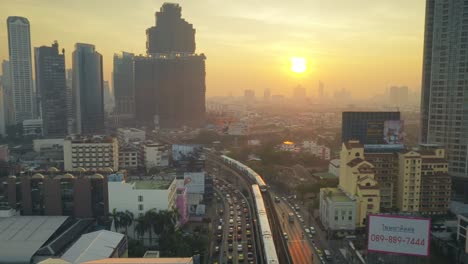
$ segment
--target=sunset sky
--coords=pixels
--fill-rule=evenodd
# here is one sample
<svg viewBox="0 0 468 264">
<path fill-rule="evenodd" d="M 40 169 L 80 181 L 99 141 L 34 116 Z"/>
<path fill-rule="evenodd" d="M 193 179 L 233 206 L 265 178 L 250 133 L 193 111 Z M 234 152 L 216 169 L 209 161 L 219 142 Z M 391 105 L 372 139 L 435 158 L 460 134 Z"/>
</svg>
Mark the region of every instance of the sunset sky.
<svg viewBox="0 0 468 264">
<path fill-rule="evenodd" d="M 319 79 L 325 83 L 325 90 L 329 93 L 342 88 L 350 89 L 354 96 L 368 96 L 383 92 L 391 85 L 407 85 L 414 91 L 420 91 L 425 0 L 396 0 L 386 1 L 364 0 L 271 0 L 265 1 L 235 0 L 176 0 L 182 7 L 182 16 L 196 28 L 197 53 L 203 53 L 207 56 L 206 65 L 207 95 L 241 95 L 245 89 L 254 89 L 259 95 L 268 87 L 276 94 L 291 95 L 293 87 L 299 84 L 307 88 L 307 93 L 315 96 Z M 66 64 L 70 67 L 73 48 L 76 42 L 91 43 L 104 57 L 104 78 L 111 81 L 112 57 L 115 52 L 124 51 L 145 54 L 146 29 L 155 23 L 154 14 L 165 1 L 145 0 L 16 0 L 0 2 L 0 60 L 8 59 L 8 46 L 6 20 L 8 16 L 23 16 L 28 18 L 31 24 L 32 47 L 51 44 L 55 39 L 66 51 Z M 290 57 L 304 57 L 308 63 L 308 70 L 300 75 L 290 71 Z"/>
</svg>

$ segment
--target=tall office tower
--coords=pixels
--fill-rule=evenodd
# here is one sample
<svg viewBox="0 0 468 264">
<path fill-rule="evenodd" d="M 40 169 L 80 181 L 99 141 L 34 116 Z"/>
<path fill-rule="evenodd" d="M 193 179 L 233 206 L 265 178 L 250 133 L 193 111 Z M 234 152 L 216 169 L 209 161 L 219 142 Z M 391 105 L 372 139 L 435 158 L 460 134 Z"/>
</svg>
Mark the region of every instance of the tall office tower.
<svg viewBox="0 0 468 264">
<path fill-rule="evenodd" d="M 156 12 L 156 26 L 146 30 L 147 38 L 147 54 L 168 53 L 172 52 L 183 53 L 195 53 L 195 30 L 192 25 L 181 18 L 181 8 L 178 4 L 164 3 L 158 12 Z"/>
<path fill-rule="evenodd" d="M 162 128 L 174 128 L 186 125 L 196 127 L 203 124 L 205 112 L 205 57 L 203 54 L 199 55 L 181 56 L 167 54 L 159 57 L 135 57 L 135 110 L 136 118 L 139 123 Z"/>
<path fill-rule="evenodd" d="M 264 99 L 265 101 L 269 101 L 271 98 L 271 92 L 269 88 L 266 88 L 264 91 Z"/>
<path fill-rule="evenodd" d="M 425 38 L 424 43 L 421 103 L 421 143 L 430 143 L 442 145 L 446 148 L 449 165 L 449 173 L 460 180 L 467 182 L 466 193 L 468 193 L 468 100 L 468 21 L 465 16 L 468 11 L 468 2 L 461 0 L 444 1 L 426 0 Z"/>
<path fill-rule="evenodd" d="M 191 25 L 181 18 L 181 9 L 179 5 L 165 3 L 156 15 L 156 26 L 147 30 L 148 42 L 148 57 L 139 56 L 134 58 L 135 106 L 135 112 L 136 120 L 141 124 L 164 128 L 171 128 L 185 126 L 199 126 L 203 124 L 205 113 L 205 94 L 206 90 L 205 77 L 205 61 L 206 57 L 202 54 L 198 55 L 194 53 L 195 49 L 194 35 L 195 31 Z"/>
<path fill-rule="evenodd" d="M 103 86 L 103 78 L 102 55 L 97 52 L 94 45 L 89 44 L 77 43 L 72 56 L 73 74 L 72 80 L 73 106 L 75 125 L 74 133 L 79 134 L 91 134 L 102 133 L 104 129 L 104 109 Z"/>
<path fill-rule="evenodd" d="M 402 135 L 403 124 L 400 120 L 400 112 L 342 112 L 342 142 L 346 142 L 350 140 L 358 140 L 364 145 L 391 144 L 400 144 L 400 139 L 398 136 Z"/>
<path fill-rule="evenodd" d="M 65 62 L 64 49 L 60 54 L 58 43 L 54 42 L 51 47 L 46 46 L 42 46 L 34 49 L 35 57 L 36 84 L 37 94 L 39 95 L 40 109 L 43 122 L 43 135 L 46 137 L 62 137 L 67 135 L 67 92 L 65 70 Z"/>
<path fill-rule="evenodd" d="M 114 54 L 113 67 L 113 81 L 115 104 L 115 110 L 117 114 L 124 115 L 134 116 L 135 111 L 134 106 L 135 101 L 134 96 L 135 89 L 134 88 L 134 75 L 133 66 L 134 54 L 125 52 L 120 53 L 122 54 Z"/>
<path fill-rule="evenodd" d="M 71 69 L 66 69 L 66 75 L 67 97 L 66 101 L 67 109 L 67 130 L 68 134 L 73 134 L 74 132 L 74 118 L 73 103 L 72 82 L 73 70 Z"/>
<path fill-rule="evenodd" d="M 4 89 L 2 83 L 2 76 L 0 76 L 0 134 L 2 137 L 6 137 L 7 136 L 6 131 L 7 124 L 6 123 L 6 113 L 5 100 Z"/>
<path fill-rule="evenodd" d="M 250 89 L 246 89 L 245 91 L 244 89 L 244 96 L 245 100 L 250 101 L 256 100 L 255 99 L 255 91 Z"/>
<path fill-rule="evenodd" d="M 112 113 L 114 109 L 114 96 L 110 86 L 109 81 L 104 81 L 103 84 L 104 94 L 103 92 L 104 98 L 104 108 L 106 113 Z"/>
<path fill-rule="evenodd" d="M 32 119 L 34 118 L 33 86 L 32 75 L 31 47 L 30 34 L 30 25 L 28 20 L 23 17 L 12 16 L 7 18 L 10 69 L 11 74 L 11 85 L 13 93 L 13 97 L 15 116 L 15 123 L 22 123 L 23 120 Z"/>
<path fill-rule="evenodd" d="M 321 81 L 319 81 L 318 95 L 319 99 L 325 98 L 324 97 L 324 83 Z"/>
<path fill-rule="evenodd" d="M 15 115 L 14 108 L 13 93 L 11 85 L 11 76 L 10 65 L 9 61 L 4 60 L 2 63 L 2 77 L 1 82 L 3 89 L 4 103 L 3 108 L 4 106 L 5 116 L 5 125 L 7 126 L 14 125 L 15 123 Z"/>
</svg>

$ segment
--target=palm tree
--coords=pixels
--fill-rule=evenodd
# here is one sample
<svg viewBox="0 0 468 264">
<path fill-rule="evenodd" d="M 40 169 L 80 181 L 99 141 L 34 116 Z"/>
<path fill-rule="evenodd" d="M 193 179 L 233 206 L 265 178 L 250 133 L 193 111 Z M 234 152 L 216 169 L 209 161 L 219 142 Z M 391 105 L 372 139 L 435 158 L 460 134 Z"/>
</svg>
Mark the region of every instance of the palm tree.
<svg viewBox="0 0 468 264">
<path fill-rule="evenodd" d="M 150 245 L 151 246 L 153 241 L 152 240 L 152 236 L 154 223 L 158 221 L 158 215 L 155 209 L 150 209 L 152 210 L 147 211 L 144 216 L 145 230 L 148 231 L 149 235 Z"/>
<path fill-rule="evenodd" d="M 121 227 L 120 216 L 120 212 L 117 211 L 115 207 L 110 214 L 111 217 L 113 221 L 115 230 L 117 233 L 120 227 Z"/>
<path fill-rule="evenodd" d="M 125 233 L 128 237 L 128 227 L 132 225 L 134 221 L 134 214 L 128 210 L 127 209 L 124 213 L 126 221 L 125 224 Z"/>
<path fill-rule="evenodd" d="M 136 222 L 134 230 L 137 234 L 139 238 L 142 238 L 144 235 L 146 230 L 145 219 L 144 215 L 140 215 L 136 220 Z M 144 238 L 142 241 L 144 245 Z"/>
</svg>

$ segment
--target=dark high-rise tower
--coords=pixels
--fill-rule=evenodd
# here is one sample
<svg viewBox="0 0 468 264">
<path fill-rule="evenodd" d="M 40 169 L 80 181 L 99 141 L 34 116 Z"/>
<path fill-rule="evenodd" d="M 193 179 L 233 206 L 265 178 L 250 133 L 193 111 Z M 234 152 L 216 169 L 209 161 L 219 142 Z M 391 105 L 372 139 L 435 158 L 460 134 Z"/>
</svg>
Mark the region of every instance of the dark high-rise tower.
<svg viewBox="0 0 468 264">
<path fill-rule="evenodd" d="M 421 142 L 441 145 L 446 148 L 449 162 L 449 173 L 454 176 L 468 180 L 468 57 L 468 2 L 463 0 L 452 0 L 448 1 L 436 0 L 426 0 L 426 7 L 425 36 L 424 43 L 422 87 L 421 104 Z"/>
<path fill-rule="evenodd" d="M 157 25 L 147 30 L 148 40 L 148 57 L 139 56 L 134 58 L 135 102 L 135 114 L 137 122 L 144 125 L 166 128 L 174 128 L 186 125 L 196 127 L 203 124 L 205 112 L 205 56 L 194 54 L 195 48 L 194 35 L 195 31 L 191 25 L 181 18 L 181 9 L 179 5 L 165 3 L 157 14 Z"/>
<path fill-rule="evenodd" d="M 72 91 L 73 95 L 73 105 L 75 129 L 75 134 L 89 134 L 102 133 L 104 129 L 104 109 L 103 86 L 103 78 L 102 55 L 95 51 L 95 46 L 90 44 L 76 43 L 72 58 L 73 64 Z"/>
<path fill-rule="evenodd" d="M 65 65 L 64 50 L 61 54 L 59 51 L 58 42 L 54 42 L 51 47 L 43 46 L 36 48 L 35 49 L 36 89 L 40 99 L 40 107 L 43 124 L 43 135 L 47 137 L 56 137 L 65 136 L 67 133 L 67 92 L 65 72 Z"/>
<path fill-rule="evenodd" d="M 113 66 L 113 81 L 114 89 L 115 105 L 115 109 L 116 113 L 130 116 L 134 116 L 134 91 L 134 71 L 133 66 L 134 54 L 125 52 L 122 52 L 122 54 L 114 54 Z"/>
<path fill-rule="evenodd" d="M 178 4 L 164 3 L 159 12 L 156 12 L 156 26 L 146 30 L 147 38 L 147 54 L 168 53 L 172 52 L 185 53 L 195 53 L 195 30 L 192 25 L 181 18 L 181 8 Z"/>
</svg>

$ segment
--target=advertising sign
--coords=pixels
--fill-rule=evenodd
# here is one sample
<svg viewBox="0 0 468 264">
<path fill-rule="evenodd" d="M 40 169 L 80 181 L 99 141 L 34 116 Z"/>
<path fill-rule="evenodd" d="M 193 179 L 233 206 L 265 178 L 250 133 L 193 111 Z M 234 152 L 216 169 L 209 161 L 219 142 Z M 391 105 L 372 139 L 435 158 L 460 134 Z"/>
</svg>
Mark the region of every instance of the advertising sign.
<svg viewBox="0 0 468 264">
<path fill-rule="evenodd" d="M 188 193 L 203 194 L 205 190 L 205 172 L 185 172 L 184 175 L 184 187 L 186 187 Z"/>
<path fill-rule="evenodd" d="M 430 219 L 422 218 L 412 218 L 401 216 L 373 215 L 369 215 L 368 238 L 368 252 L 378 252 L 399 254 L 419 256 L 429 256 L 430 232 Z"/>
<path fill-rule="evenodd" d="M 384 140 L 386 144 L 404 144 L 404 139 L 405 135 L 404 130 L 404 121 L 402 120 L 388 120 L 384 122 L 384 129 L 383 134 Z"/>
<path fill-rule="evenodd" d="M 173 144 L 172 147 L 172 156 L 173 160 L 177 161 L 194 159 L 198 159 L 198 158 L 202 151 L 202 146 L 200 145 L 191 145 Z"/>
</svg>

